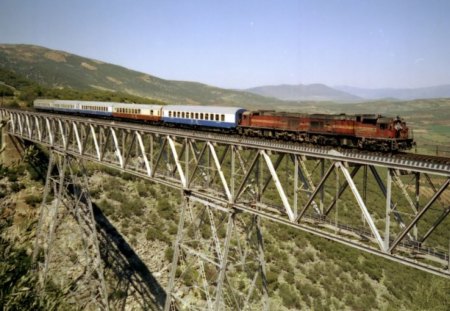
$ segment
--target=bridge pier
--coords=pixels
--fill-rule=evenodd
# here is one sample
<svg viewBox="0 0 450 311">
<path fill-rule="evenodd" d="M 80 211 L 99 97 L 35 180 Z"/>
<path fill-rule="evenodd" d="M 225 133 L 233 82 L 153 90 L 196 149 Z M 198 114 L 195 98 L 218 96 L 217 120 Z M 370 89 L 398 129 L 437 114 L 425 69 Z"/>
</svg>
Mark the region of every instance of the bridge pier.
<svg viewBox="0 0 450 311">
<path fill-rule="evenodd" d="M 40 290 L 44 296 L 50 281 L 69 294 L 65 297 L 71 297 L 67 303 L 72 304 L 78 308 L 85 309 L 93 308 L 103 310 L 109 310 L 106 286 L 95 220 L 87 185 L 87 179 L 82 162 L 66 154 L 51 150 L 44 193 L 36 234 L 35 246 L 32 257 L 39 275 Z"/>
<path fill-rule="evenodd" d="M 167 291 L 167 297 L 164 310 L 168 311 L 180 307 L 187 307 L 183 302 L 189 298 L 181 295 L 196 291 L 204 300 L 197 307 L 209 310 L 240 310 L 251 309 L 268 310 L 268 297 L 263 242 L 259 217 L 255 216 L 247 217 L 238 211 L 221 206 L 214 206 L 214 203 L 202 200 L 184 193 L 181 209 L 177 235 L 173 247 L 174 252 L 171 266 Z M 252 276 L 250 283 L 239 289 L 233 288 L 232 283 L 228 280 L 227 273 L 245 273 Z M 190 290 L 178 290 L 183 286 L 192 286 Z M 257 270 L 250 270 L 256 266 Z M 199 284 L 194 287 L 192 283 Z M 263 297 L 258 299 L 254 297 Z"/>
</svg>

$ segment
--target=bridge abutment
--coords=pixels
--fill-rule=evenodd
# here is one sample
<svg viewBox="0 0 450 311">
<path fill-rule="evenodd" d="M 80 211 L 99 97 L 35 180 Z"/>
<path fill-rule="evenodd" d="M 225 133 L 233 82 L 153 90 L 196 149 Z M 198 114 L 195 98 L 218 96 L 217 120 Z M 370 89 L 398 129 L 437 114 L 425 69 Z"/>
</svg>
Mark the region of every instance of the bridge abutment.
<svg viewBox="0 0 450 311">
<path fill-rule="evenodd" d="M 21 148 L 21 145 L 17 138 L 9 134 L 7 130 L 7 120 L 3 118 L 0 122 L 1 133 L 0 136 L 0 162 L 5 166 L 14 166 L 21 160 L 23 148 Z"/>
</svg>

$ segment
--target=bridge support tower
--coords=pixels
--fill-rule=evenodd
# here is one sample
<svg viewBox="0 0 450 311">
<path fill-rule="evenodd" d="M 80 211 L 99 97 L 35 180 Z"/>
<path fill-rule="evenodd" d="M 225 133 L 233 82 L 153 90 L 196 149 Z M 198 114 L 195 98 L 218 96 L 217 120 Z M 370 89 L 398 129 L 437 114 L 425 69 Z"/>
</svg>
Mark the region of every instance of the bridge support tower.
<svg viewBox="0 0 450 311">
<path fill-rule="evenodd" d="M 40 289 L 44 296 L 53 283 L 63 291 L 68 303 L 83 309 L 92 309 L 109 310 L 106 285 L 92 205 L 87 186 L 87 179 L 82 161 L 66 154 L 51 150 L 43 199 L 41 206 L 33 257 L 39 276 Z"/>
</svg>

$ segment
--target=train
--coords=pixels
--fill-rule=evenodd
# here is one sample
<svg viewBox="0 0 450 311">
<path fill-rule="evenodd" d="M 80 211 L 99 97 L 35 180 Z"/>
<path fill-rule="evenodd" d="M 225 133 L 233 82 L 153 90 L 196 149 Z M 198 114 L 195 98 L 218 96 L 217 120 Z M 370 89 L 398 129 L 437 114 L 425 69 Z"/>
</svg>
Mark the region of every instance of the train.
<svg viewBox="0 0 450 311">
<path fill-rule="evenodd" d="M 312 114 L 285 112 L 270 110 L 249 110 L 239 107 L 180 105 L 153 105 L 145 104 L 67 100 L 37 99 L 32 103 L 36 110 L 59 113 L 73 114 L 97 117 L 131 120 L 166 126 L 225 132 L 250 137 L 260 137 L 287 141 L 309 143 L 317 145 L 351 148 L 374 151 L 393 152 L 411 149 L 415 143 L 410 131 L 404 120 L 399 117 L 390 117 L 374 114 Z"/>
</svg>

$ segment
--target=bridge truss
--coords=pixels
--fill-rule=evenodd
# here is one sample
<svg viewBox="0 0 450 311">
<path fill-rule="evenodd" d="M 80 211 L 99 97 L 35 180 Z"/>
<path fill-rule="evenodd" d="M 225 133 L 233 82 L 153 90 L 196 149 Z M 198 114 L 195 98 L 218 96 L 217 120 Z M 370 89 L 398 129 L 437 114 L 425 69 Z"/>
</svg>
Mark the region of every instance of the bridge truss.
<svg viewBox="0 0 450 311">
<path fill-rule="evenodd" d="M 410 266 L 445 277 L 450 277 L 449 260 L 450 190 L 450 159 L 404 154 L 392 155 L 343 150 L 215 133 L 88 118 L 14 110 L 0 109 L 2 120 L 8 120 L 7 131 L 12 136 L 41 145 L 66 156 L 97 163 L 179 190 L 183 196 L 177 236 L 174 242 L 173 257 L 167 290 L 166 310 L 182 304 L 183 288 L 178 282 L 180 269 L 199 271 L 201 282 L 196 286 L 206 302 L 198 307 L 219 310 L 226 306 L 243 309 L 257 297 L 261 308 L 267 307 L 266 300 L 268 294 L 265 278 L 264 248 L 260 225 L 260 218 L 283 224 Z M 233 290 L 227 279 L 227 273 L 239 273 L 247 260 L 253 261 L 253 281 L 243 290 Z M 206 225 L 208 234 L 202 234 Z"/>
</svg>

